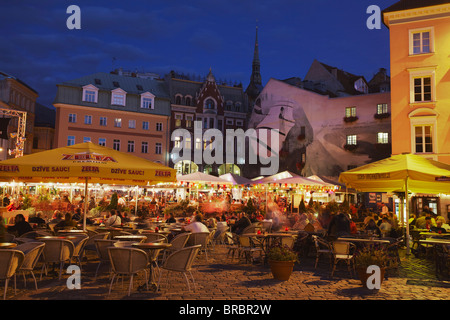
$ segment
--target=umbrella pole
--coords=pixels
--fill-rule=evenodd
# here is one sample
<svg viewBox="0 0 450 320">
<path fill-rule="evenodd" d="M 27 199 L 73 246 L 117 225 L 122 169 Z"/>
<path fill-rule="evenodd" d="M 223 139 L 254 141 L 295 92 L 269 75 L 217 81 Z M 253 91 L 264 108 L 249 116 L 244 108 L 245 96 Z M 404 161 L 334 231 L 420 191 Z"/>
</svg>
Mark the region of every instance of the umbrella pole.
<svg viewBox="0 0 450 320">
<path fill-rule="evenodd" d="M 409 206 L 408 184 L 408 177 L 406 177 L 405 180 L 405 195 L 406 205 L 405 203 L 406 211 L 406 248 L 407 246 L 406 254 L 409 255 L 410 255 L 410 238 L 409 221 L 410 217 Z"/>
<path fill-rule="evenodd" d="M 84 208 L 83 225 L 83 231 L 86 231 L 86 221 L 87 217 L 88 201 L 88 177 L 86 177 L 85 180 L 85 186 L 84 203 Z"/>
</svg>

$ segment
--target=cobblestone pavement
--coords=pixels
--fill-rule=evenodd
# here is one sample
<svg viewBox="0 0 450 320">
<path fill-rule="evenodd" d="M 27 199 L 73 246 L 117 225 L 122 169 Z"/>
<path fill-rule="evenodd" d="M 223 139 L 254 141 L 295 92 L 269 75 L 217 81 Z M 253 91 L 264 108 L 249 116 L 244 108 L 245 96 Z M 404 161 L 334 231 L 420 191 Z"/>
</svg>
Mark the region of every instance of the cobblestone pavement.
<svg viewBox="0 0 450 320">
<path fill-rule="evenodd" d="M 174 272 L 167 278 L 167 271 L 163 271 L 160 291 L 138 291 L 137 287 L 143 283 L 143 277 L 136 278 L 134 287 L 130 296 L 127 296 L 129 279 L 113 284 L 112 293 L 108 294 L 110 280 L 107 266 L 103 266 L 98 277 L 94 279 L 97 263 L 96 256 L 88 255 L 89 261 L 84 263 L 81 276 L 81 289 L 68 289 L 66 284 L 69 274 L 64 274 L 60 281 L 56 274 L 50 273 L 39 281 L 40 271 L 38 267 L 35 272 L 38 282 L 37 292 L 30 276 L 25 289 L 22 276 L 17 278 L 17 294 L 14 293 L 12 280 L 7 291 L 7 300 L 165 300 L 169 301 L 184 300 L 241 300 L 406 300 L 447 300 L 450 296 L 450 282 L 436 277 L 434 262 L 429 258 L 418 259 L 413 255 L 406 256 L 401 250 L 401 264 L 397 269 L 389 270 L 380 290 L 365 290 L 356 276 L 350 275 L 345 264 L 339 265 L 333 278 L 330 277 L 330 264 L 326 257 L 322 258 L 317 268 L 314 269 L 315 258 L 312 254 L 302 258 L 288 281 L 280 281 L 273 279 L 269 266 L 259 263 L 249 264 L 242 261 L 226 259 L 226 247 L 217 244 L 213 253 L 209 255 L 209 261 L 206 263 L 204 253 L 196 259 L 194 275 L 196 286 L 195 290 L 189 291 L 182 275 Z"/>
</svg>

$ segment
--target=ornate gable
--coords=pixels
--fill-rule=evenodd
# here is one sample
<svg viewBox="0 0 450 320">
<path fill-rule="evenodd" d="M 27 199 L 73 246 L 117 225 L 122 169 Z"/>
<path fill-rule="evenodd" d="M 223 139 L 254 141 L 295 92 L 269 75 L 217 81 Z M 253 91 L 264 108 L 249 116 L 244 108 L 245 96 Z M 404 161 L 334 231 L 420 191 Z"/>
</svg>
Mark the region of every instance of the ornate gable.
<svg viewBox="0 0 450 320">
<path fill-rule="evenodd" d="M 208 101 L 210 98 L 214 103 L 216 112 L 213 113 L 223 114 L 224 103 L 224 99 L 220 92 L 214 77 L 210 69 L 209 73 L 201 89 L 196 95 L 196 102 L 195 106 L 197 107 L 197 113 L 204 113 L 205 108 Z"/>
</svg>

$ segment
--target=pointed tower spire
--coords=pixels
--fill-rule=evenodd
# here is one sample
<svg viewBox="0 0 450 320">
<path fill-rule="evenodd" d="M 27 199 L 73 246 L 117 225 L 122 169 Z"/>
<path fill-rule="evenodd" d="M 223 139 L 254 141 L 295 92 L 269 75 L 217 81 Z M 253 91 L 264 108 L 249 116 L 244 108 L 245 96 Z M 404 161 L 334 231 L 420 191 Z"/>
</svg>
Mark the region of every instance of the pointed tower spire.
<svg viewBox="0 0 450 320">
<path fill-rule="evenodd" d="M 250 82 L 245 92 L 249 99 L 249 104 L 251 110 L 255 101 L 258 96 L 262 90 L 262 78 L 260 72 L 259 46 L 258 39 L 258 26 L 256 26 L 256 33 L 254 50 L 254 54 L 252 64 L 252 73 L 250 78 Z"/>
</svg>

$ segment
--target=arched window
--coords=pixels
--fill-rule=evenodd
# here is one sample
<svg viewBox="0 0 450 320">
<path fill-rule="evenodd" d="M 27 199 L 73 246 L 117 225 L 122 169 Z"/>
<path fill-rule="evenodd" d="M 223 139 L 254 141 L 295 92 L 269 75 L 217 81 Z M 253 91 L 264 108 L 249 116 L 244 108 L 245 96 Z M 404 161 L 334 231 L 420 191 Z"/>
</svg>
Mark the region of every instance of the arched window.
<svg viewBox="0 0 450 320">
<path fill-rule="evenodd" d="M 215 101 L 212 99 L 209 99 L 205 100 L 205 109 L 215 109 Z"/>
<path fill-rule="evenodd" d="M 177 95 L 175 98 L 175 104 L 180 105 L 181 105 L 181 96 Z"/>
<path fill-rule="evenodd" d="M 185 105 L 187 106 L 191 106 L 191 96 L 190 98 L 189 96 L 185 98 Z"/>
</svg>

